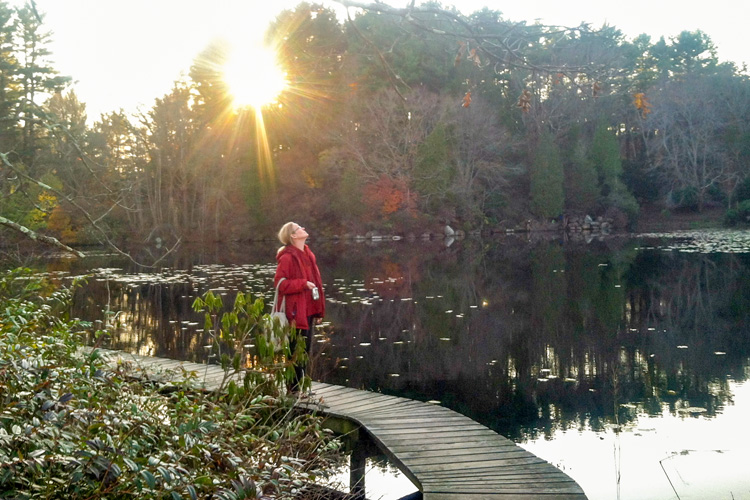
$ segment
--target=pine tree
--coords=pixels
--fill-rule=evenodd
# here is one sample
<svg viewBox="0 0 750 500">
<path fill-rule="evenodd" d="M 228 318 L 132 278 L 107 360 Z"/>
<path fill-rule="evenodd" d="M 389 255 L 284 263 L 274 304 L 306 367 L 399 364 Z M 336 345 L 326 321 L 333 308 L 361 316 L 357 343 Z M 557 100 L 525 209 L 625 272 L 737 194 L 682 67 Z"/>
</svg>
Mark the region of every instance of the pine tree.
<svg viewBox="0 0 750 500">
<path fill-rule="evenodd" d="M 413 173 L 415 188 L 422 198 L 428 211 L 443 203 L 450 189 L 451 182 L 454 176 L 454 170 L 451 164 L 451 144 L 449 134 L 445 124 L 439 123 L 425 139 L 418 149 L 418 154 Z"/>
<path fill-rule="evenodd" d="M 623 172 L 622 163 L 618 141 L 614 134 L 603 124 L 599 124 L 596 129 L 590 153 L 590 159 L 596 170 L 598 175 L 601 195 L 605 197 L 609 195 L 620 181 L 619 180 Z"/>
<path fill-rule="evenodd" d="M 531 210 L 536 216 L 551 218 L 561 215 L 564 204 L 564 193 L 563 184 L 564 180 L 562 163 L 559 151 L 550 133 L 543 133 L 540 140 L 531 170 L 530 186 Z"/>
<path fill-rule="evenodd" d="M 42 30 L 43 19 L 33 6 L 27 5 L 16 10 L 18 20 L 17 41 L 17 52 L 19 60 L 17 77 L 21 92 L 20 116 L 23 123 L 22 132 L 22 142 L 19 153 L 24 164 L 30 169 L 30 173 L 34 173 L 34 166 L 40 133 L 37 126 L 37 106 L 40 102 L 63 90 L 70 81 L 69 77 L 59 76 L 57 71 L 53 67 L 50 59 L 51 53 L 47 47 L 50 40 L 51 34 Z"/>
<path fill-rule="evenodd" d="M 14 16 L 14 10 L 9 7 L 6 2 L 0 2 L 0 151 L 7 152 L 14 148 L 17 135 L 17 120 L 15 111 L 20 99 L 20 89 L 17 81 L 18 67 L 18 61 L 15 53 L 14 38 L 17 23 Z"/>
</svg>

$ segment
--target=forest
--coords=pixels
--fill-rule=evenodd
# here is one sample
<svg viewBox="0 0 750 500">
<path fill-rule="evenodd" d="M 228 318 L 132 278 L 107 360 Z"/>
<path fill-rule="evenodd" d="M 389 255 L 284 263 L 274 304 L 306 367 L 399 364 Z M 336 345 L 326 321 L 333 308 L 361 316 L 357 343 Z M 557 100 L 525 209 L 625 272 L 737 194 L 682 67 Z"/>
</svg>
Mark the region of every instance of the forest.
<svg viewBox="0 0 750 500">
<path fill-rule="evenodd" d="M 71 85 L 74 76 L 61 76 L 54 66 L 43 14 L 31 3 L 19 8 L 0 0 L 0 232 L 2 241 L 45 240 L 59 246 L 102 243 L 175 245 L 179 242 L 211 242 L 273 237 L 280 224 L 293 219 L 324 236 L 368 233 L 410 235 L 449 225 L 466 231 L 503 230 L 536 221 L 540 227 L 574 216 L 608 217 L 623 231 L 633 226 L 645 206 L 661 212 L 720 210 L 725 224 L 742 223 L 750 216 L 750 83 L 745 67 L 718 60 L 713 42 L 703 31 L 684 31 L 674 38 L 653 40 L 645 34 L 629 40 L 614 26 L 550 27 L 505 19 L 500 11 L 484 9 L 467 16 L 434 2 L 400 8 L 341 0 L 351 14 L 346 20 L 322 5 L 303 3 L 280 14 L 265 33 L 287 75 L 288 88 L 272 107 L 234 109 L 222 72 L 228 46 L 219 39 L 197 54 L 189 73 L 147 111 L 135 115 L 116 110 L 91 121 Z"/>
</svg>

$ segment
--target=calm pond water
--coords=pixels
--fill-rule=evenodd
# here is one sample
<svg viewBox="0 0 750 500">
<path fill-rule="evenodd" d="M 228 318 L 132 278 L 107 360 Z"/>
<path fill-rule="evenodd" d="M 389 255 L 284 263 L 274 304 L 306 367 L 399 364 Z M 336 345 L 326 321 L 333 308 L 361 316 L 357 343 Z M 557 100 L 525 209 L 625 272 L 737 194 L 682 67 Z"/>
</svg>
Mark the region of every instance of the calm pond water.
<svg viewBox="0 0 750 500">
<path fill-rule="evenodd" d="M 391 241 L 378 244 L 310 241 L 320 264 L 328 299 L 326 323 L 320 328 L 314 348 L 314 379 L 427 401 L 437 401 L 499 432 L 564 470 L 580 484 L 590 499 L 627 499 L 750 498 L 748 422 L 750 415 L 750 234 L 746 232 L 701 232 L 664 235 L 612 236 L 602 239 L 548 239 L 515 235 L 457 241 L 448 246 L 442 241 Z M 190 309 L 194 298 L 209 289 L 224 295 L 229 304 L 237 290 L 270 296 L 276 246 L 269 242 L 225 247 L 213 251 L 184 249 L 164 269 L 141 271 L 117 256 L 102 254 L 79 260 L 60 260 L 46 265 L 53 277 L 92 276 L 76 296 L 75 315 L 92 321 L 116 318 L 117 325 L 107 347 L 143 354 L 206 362 L 209 335 L 202 330 L 202 319 Z M 389 472 L 367 485 L 370 498 L 397 498 L 415 490 Z"/>
</svg>

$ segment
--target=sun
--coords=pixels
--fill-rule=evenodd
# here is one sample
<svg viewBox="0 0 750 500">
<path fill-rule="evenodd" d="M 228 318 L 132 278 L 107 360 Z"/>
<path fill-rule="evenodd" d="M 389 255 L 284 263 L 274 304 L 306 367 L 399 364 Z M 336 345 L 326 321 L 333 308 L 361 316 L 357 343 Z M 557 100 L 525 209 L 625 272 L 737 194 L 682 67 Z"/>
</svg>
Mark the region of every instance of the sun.
<svg viewBox="0 0 750 500">
<path fill-rule="evenodd" d="M 264 46 L 255 46 L 248 48 L 234 49 L 224 68 L 224 77 L 233 98 L 235 108 L 253 107 L 257 110 L 275 102 L 277 98 L 287 87 L 286 73 L 282 70 L 277 61 L 274 52 Z"/>
</svg>

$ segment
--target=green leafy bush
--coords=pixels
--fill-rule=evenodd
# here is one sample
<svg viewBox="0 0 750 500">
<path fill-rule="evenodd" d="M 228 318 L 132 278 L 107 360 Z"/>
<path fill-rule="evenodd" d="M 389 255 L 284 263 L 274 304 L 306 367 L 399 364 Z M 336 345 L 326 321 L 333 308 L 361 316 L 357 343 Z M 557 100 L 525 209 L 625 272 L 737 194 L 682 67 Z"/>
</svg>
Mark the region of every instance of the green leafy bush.
<svg viewBox="0 0 750 500">
<path fill-rule="evenodd" d="M 724 224 L 730 226 L 734 226 L 738 224 L 750 222 L 750 200 L 746 200 L 739 202 L 736 208 L 727 210 L 724 217 Z"/>
<path fill-rule="evenodd" d="M 737 209 L 730 209 L 725 213 L 724 220 L 724 224 L 728 226 L 734 226 L 740 221 L 739 213 Z"/>
<path fill-rule="evenodd" d="M 697 210 L 699 203 L 699 195 L 698 191 L 695 187 L 689 186 L 684 188 L 672 191 L 670 195 L 670 202 L 677 208 L 693 210 Z"/>
<path fill-rule="evenodd" d="M 231 310 L 225 310 L 221 297 L 209 291 L 194 301 L 193 310 L 204 313 L 204 330 L 212 335 L 211 349 L 225 371 L 226 376 L 222 386 L 241 370 L 245 374 L 243 388 L 275 395 L 284 394 L 294 375 L 294 365 L 298 363 L 304 365 L 308 360 L 305 347 L 304 337 L 299 336 L 294 353 L 290 351 L 290 338 L 294 333 L 289 326 L 283 327 L 264 312 L 265 306 L 263 299 L 251 300 L 251 296 L 238 292 Z M 303 390 L 308 390 L 312 381 L 306 376 L 299 386 Z M 249 348 L 250 342 L 255 342 L 252 353 Z"/>
<path fill-rule="evenodd" d="M 737 205 L 737 210 L 741 219 L 747 221 L 750 217 L 750 200 L 744 200 Z"/>
<path fill-rule="evenodd" d="M 169 385 L 142 382 L 128 364 L 113 365 L 98 349 L 83 349 L 81 343 L 89 324 L 66 319 L 71 291 L 53 289 L 24 270 L 0 277 L 0 483 L 0 498 L 29 499 L 45 498 L 88 499 L 152 498 L 253 499 L 265 494 L 290 499 L 301 486 L 323 477 L 338 454 L 338 442 L 322 429 L 320 418 L 295 410 L 290 399 L 276 397 L 249 383 L 219 392 L 203 393 L 193 389 L 197 374 L 187 374 Z M 258 304 L 245 302 L 243 306 L 254 312 Z M 251 329 L 250 319 L 244 326 Z"/>
</svg>

